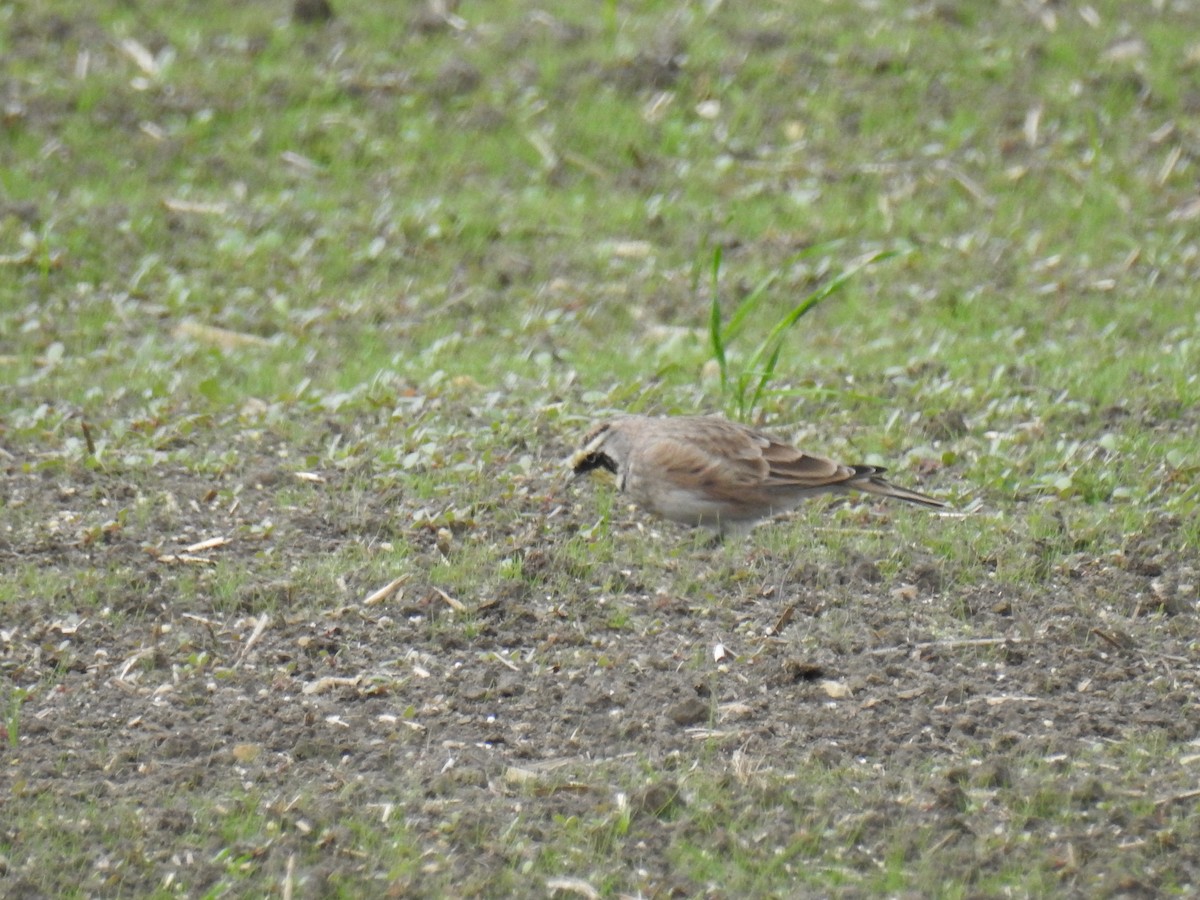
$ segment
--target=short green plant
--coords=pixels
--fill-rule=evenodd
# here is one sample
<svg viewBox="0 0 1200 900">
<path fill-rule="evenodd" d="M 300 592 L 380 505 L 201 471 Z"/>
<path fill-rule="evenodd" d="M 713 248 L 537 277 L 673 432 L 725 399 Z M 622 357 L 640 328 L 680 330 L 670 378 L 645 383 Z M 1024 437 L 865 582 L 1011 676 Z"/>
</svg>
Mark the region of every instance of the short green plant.
<svg viewBox="0 0 1200 900">
<path fill-rule="evenodd" d="M 737 370 L 731 373 L 728 348 L 741 334 L 773 286 L 789 267 L 798 260 L 828 246 L 822 244 L 808 248 L 789 258 L 785 264 L 771 271 L 739 302 L 727 322 L 722 315 L 719 286 L 722 252 L 720 246 L 714 249 L 711 271 L 711 295 L 709 335 L 713 357 L 719 368 L 721 393 L 727 411 L 741 421 L 747 421 L 768 389 L 780 357 L 787 332 L 822 301 L 841 290 L 852 277 L 871 264 L 897 255 L 899 251 L 891 250 L 869 254 L 809 294 L 778 319 Z"/>
<path fill-rule="evenodd" d="M 15 749 L 18 745 L 20 734 L 20 712 L 22 704 L 28 695 L 28 691 L 20 688 L 15 688 L 9 693 L 4 715 L 5 727 L 8 746 Z"/>
</svg>

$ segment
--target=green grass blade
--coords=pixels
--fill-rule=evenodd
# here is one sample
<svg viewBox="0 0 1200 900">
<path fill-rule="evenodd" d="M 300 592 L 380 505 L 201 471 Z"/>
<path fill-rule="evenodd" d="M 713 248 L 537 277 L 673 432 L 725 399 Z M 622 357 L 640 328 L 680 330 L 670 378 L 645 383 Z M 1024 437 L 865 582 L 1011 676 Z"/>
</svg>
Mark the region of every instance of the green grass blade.
<svg viewBox="0 0 1200 900">
<path fill-rule="evenodd" d="M 782 339 L 783 334 L 820 303 L 843 288 L 849 280 L 870 264 L 898 255 L 899 251 L 889 250 L 876 253 L 871 255 L 857 265 L 845 270 L 826 284 L 815 290 L 776 323 L 766 337 L 759 345 L 752 356 L 748 366 L 753 369 L 764 352 L 777 340 Z"/>
<path fill-rule="evenodd" d="M 727 385 L 727 363 L 725 349 L 725 340 L 722 333 L 719 288 L 719 277 L 722 255 L 721 247 L 717 246 L 714 250 L 712 267 L 711 284 L 712 283 L 709 329 L 710 340 L 714 358 L 718 363 L 722 393 L 724 393 Z"/>
<path fill-rule="evenodd" d="M 760 375 L 754 394 L 749 403 L 749 411 L 751 412 L 756 408 L 772 377 L 782 349 L 783 343 L 781 339 L 776 345 L 765 368 Z"/>
<path fill-rule="evenodd" d="M 726 345 L 737 338 L 744 327 L 749 317 L 756 309 L 766 293 L 768 288 L 778 279 L 781 271 L 777 270 L 762 278 L 755 286 L 739 303 L 729 321 L 724 328 L 723 339 Z"/>
<path fill-rule="evenodd" d="M 746 322 L 766 294 L 768 288 L 773 284 L 792 266 L 801 259 L 811 256 L 826 249 L 830 249 L 842 241 L 830 241 L 811 245 L 792 255 L 773 271 L 763 278 L 738 305 L 724 330 L 724 342 L 726 346 L 739 335 Z"/>
<path fill-rule="evenodd" d="M 777 322 L 763 340 L 758 344 L 746 363 L 744 371 L 748 373 L 759 372 L 759 381 L 748 407 L 743 403 L 739 402 L 739 414 L 744 416 L 752 412 L 767 387 L 776 367 L 785 335 L 802 317 L 814 309 L 818 304 L 843 288 L 847 282 L 864 268 L 872 263 L 898 255 L 899 251 L 889 250 L 872 254 L 857 264 L 845 270 L 826 284 L 811 293 Z M 770 352 L 770 357 L 765 366 L 760 366 L 761 359 Z M 748 382 L 742 382 L 743 393 Z"/>
</svg>

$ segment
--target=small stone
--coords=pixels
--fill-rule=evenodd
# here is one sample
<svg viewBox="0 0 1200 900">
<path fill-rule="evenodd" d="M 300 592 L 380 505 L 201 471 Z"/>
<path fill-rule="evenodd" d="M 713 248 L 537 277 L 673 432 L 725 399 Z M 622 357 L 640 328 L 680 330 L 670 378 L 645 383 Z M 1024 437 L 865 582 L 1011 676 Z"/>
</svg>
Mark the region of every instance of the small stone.
<svg viewBox="0 0 1200 900">
<path fill-rule="evenodd" d="M 669 818 L 684 805 L 678 785 L 671 781 L 663 781 L 649 785 L 632 798 L 632 806 L 638 813 L 647 814 L 662 819 Z"/>
<path fill-rule="evenodd" d="M 326 22 L 334 18 L 334 12 L 328 0 L 294 0 L 292 16 L 294 21 L 306 24 L 313 24 Z"/>
<path fill-rule="evenodd" d="M 668 712 L 668 718 L 678 726 L 685 727 L 707 721 L 710 714 L 709 706 L 697 698 L 693 697 L 683 701 L 671 708 Z"/>
</svg>

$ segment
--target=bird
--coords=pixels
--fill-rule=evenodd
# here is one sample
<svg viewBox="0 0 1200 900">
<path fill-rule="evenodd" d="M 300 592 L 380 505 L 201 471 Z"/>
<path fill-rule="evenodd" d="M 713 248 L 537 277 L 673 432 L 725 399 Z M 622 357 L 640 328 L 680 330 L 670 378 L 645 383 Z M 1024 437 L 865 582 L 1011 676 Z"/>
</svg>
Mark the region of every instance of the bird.
<svg viewBox="0 0 1200 900">
<path fill-rule="evenodd" d="M 882 478 L 885 468 L 868 465 L 846 465 L 825 457 L 806 453 L 772 436 L 718 415 L 655 416 L 626 415 L 595 423 L 569 461 L 575 479 L 601 469 L 615 477 L 617 490 L 629 496 L 639 507 L 668 520 L 713 531 L 718 542 L 728 534 L 746 531 L 762 521 L 792 510 L 804 500 L 817 494 L 859 492 L 893 498 L 931 508 L 945 508 L 944 501 L 897 486 Z"/>
</svg>

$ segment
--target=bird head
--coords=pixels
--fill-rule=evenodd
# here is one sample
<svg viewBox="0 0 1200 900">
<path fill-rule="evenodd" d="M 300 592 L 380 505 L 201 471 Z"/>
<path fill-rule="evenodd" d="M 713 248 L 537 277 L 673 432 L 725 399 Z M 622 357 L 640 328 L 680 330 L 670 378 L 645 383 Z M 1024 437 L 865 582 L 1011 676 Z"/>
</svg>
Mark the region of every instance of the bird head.
<svg viewBox="0 0 1200 900">
<path fill-rule="evenodd" d="M 614 422 L 604 422 L 594 427 L 585 435 L 582 445 L 568 460 L 575 479 L 599 469 L 609 473 L 619 479 L 627 454 L 626 440 L 620 430 L 614 427 Z"/>
</svg>

